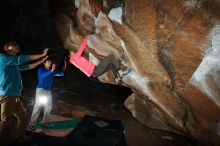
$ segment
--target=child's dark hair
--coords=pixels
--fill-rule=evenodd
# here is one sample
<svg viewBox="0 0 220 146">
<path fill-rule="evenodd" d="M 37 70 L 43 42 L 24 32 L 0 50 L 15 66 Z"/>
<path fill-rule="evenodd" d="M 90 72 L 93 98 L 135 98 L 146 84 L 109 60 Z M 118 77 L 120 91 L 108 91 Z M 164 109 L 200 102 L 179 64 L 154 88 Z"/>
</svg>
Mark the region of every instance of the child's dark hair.
<svg viewBox="0 0 220 146">
<path fill-rule="evenodd" d="M 50 56 L 48 57 L 52 59 L 49 60 L 52 60 L 55 65 L 56 63 L 57 70 L 62 69 L 62 68 L 64 65 L 64 60 L 66 59 L 68 60 L 67 56 L 68 58 L 67 52 L 68 54 L 68 50 L 66 50 L 62 48 L 58 48 L 56 49 L 52 49 L 48 51 L 50 51 L 48 55 Z"/>
<path fill-rule="evenodd" d="M 53 63 L 54 63 L 54 60 L 50 57 L 48 57 L 45 61 L 45 62 L 49 60 L 50 61 Z"/>
</svg>

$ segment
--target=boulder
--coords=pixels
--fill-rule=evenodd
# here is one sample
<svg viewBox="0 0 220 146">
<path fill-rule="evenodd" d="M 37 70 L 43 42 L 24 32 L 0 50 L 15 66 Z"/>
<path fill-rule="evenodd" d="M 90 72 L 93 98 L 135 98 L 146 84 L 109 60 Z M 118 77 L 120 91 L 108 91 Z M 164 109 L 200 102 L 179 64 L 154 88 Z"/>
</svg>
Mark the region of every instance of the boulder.
<svg viewBox="0 0 220 146">
<path fill-rule="evenodd" d="M 76 50 L 83 38 L 88 36 L 88 47 L 85 53 L 90 61 L 98 64 L 101 59 L 112 52 L 121 62 L 123 66 L 129 68 L 131 71 L 122 78 L 122 85 L 131 88 L 133 92 L 125 101 L 125 105 L 135 118 L 145 125 L 152 128 L 165 130 L 188 136 L 197 139 L 202 145 L 220 145 L 220 105 L 220 66 L 219 62 L 220 48 L 220 2 L 217 0 L 210 1 L 188 0 L 181 1 L 177 0 L 169 0 L 165 1 L 159 0 L 135 0 L 125 0 L 118 5 L 118 1 L 102 2 L 95 0 L 87 0 L 76 3 L 78 8 L 76 21 L 78 27 L 71 27 L 72 20 L 60 13 L 56 22 L 59 33 L 65 46 L 70 49 Z M 111 71 L 98 78 L 103 82 L 116 84 L 114 77 Z M 124 11 L 117 16 L 114 11 L 119 8 L 117 12 Z"/>
</svg>

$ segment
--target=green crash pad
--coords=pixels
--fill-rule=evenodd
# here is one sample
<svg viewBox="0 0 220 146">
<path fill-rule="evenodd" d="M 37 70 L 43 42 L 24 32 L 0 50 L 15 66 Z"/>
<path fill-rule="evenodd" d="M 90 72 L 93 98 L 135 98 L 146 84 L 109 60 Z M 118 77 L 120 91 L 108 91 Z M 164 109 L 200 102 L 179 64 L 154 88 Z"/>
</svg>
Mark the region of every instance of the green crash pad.
<svg viewBox="0 0 220 146">
<path fill-rule="evenodd" d="M 49 127 L 45 127 L 41 125 L 43 124 L 38 123 L 37 125 L 36 123 L 36 129 L 62 129 L 71 128 L 75 128 L 76 126 L 80 121 L 81 120 L 66 120 L 64 121 L 56 121 L 48 122 Z"/>
</svg>

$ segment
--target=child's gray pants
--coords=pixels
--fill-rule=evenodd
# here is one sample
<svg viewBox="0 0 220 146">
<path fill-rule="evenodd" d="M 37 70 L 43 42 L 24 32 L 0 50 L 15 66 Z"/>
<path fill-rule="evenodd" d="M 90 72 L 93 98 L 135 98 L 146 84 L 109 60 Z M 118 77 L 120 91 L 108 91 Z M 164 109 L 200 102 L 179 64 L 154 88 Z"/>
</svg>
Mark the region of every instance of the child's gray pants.
<svg viewBox="0 0 220 146">
<path fill-rule="evenodd" d="M 47 123 L 49 120 L 50 114 L 52 107 L 52 97 L 51 90 L 46 90 L 42 88 L 37 88 L 36 91 L 36 98 L 34 107 L 31 118 L 30 123 L 30 125 L 35 125 L 37 122 L 42 108 L 44 108 L 44 112 L 42 122 L 42 124 Z M 44 104 L 40 103 L 43 101 L 41 100 L 46 100 L 46 103 Z M 45 99 L 42 99 L 43 98 Z"/>
</svg>

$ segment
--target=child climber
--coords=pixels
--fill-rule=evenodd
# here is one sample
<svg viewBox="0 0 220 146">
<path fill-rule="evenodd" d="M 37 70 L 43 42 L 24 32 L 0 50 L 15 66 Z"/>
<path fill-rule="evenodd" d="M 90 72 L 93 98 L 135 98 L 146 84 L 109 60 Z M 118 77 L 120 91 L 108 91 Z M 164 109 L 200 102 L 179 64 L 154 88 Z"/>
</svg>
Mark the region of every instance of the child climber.
<svg viewBox="0 0 220 146">
<path fill-rule="evenodd" d="M 44 111 L 43 118 L 41 122 L 42 126 L 47 127 L 49 127 L 48 123 L 52 106 L 52 97 L 51 90 L 53 83 L 54 76 L 63 76 L 66 69 L 66 62 L 64 62 L 64 66 L 62 70 L 61 71 L 57 71 L 56 68 L 56 66 L 51 59 L 48 58 L 44 63 L 44 67 L 39 68 L 38 71 L 38 85 L 36 91 L 36 96 L 35 103 L 31 118 L 29 128 L 32 130 L 36 130 L 36 126 L 35 126 L 38 120 L 41 110 L 42 107 L 44 107 Z"/>
<path fill-rule="evenodd" d="M 123 75 L 127 74 L 130 70 L 127 68 L 124 70 L 120 70 L 120 67 L 118 59 L 117 61 L 114 55 L 112 54 L 109 55 L 102 60 L 100 62 L 96 67 L 96 65 L 91 63 L 83 57 L 82 56 L 83 53 L 86 47 L 87 43 L 87 39 L 84 39 L 80 47 L 76 53 L 75 53 L 72 51 L 70 51 L 70 59 L 69 61 L 78 68 L 89 77 L 98 77 L 105 73 L 106 72 L 110 70 L 112 70 L 113 73 L 116 79 L 119 80 Z"/>
</svg>

